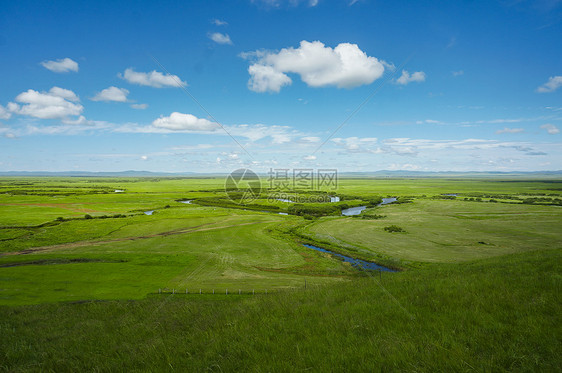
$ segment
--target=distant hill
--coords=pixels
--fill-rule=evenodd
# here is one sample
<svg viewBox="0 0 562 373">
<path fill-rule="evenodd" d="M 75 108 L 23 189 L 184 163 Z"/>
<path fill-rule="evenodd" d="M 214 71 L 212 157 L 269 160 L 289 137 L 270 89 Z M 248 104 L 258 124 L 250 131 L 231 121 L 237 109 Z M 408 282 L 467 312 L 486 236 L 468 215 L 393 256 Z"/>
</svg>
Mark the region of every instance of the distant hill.
<svg viewBox="0 0 562 373">
<path fill-rule="evenodd" d="M 469 172 L 447 171 L 441 171 L 429 172 L 425 171 L 383 170 L 370 172 L 338 172 L 339 177 L 351 178 L 356 177 L 458 177 L 499 177 L 520 176 L 537 177 L 546 176 L 553 177 L 562 176 L 562 170 L 554 171 L 514 172 L 481 172 L 473 171 Z M 175 173 L 126 170 L 128 171 L 108 172 L 70 171 L 53 172 L 45 171 L 6 171 L 0 172 L 0 177 L 17 177 L 21 176 L 34 177 L 224 177 L 229 173 L 213 173 L 185 172 Z M 260 176 L 267 177 L 267 173 L 258 173 Z"/>
<path fill-rule="evenodd" d="M 78 171 L 65 171 L 59 172 L 37 171 L 16 171 L 0 172 L 0 176 L 18 176 L 41 177 L 171 177 L 192 176 L 196 174 L 191 172 L 177 173 L 154 172 L 146 171 L 141 171 L 127 170 L 129 171 L 113 172 L 100 172 Z"/>
<path fill-rule="evenodd" d="M 454 177 L 458 176 L 467 177 L 514 176 L 562 176 L 562 170 L 554 171 L 515 172 L 500 172 L 496 171 L 490 172 L 485 172 L 471 171 L 467 172 L 451 171 L 436 171 L 432 172 L 422 171 L 410 171 L 400 170 L 396 171 L 392 170 L 380 170 L 382 171 L 368 172 L 343 172 L 339 173 L 339 176 L 346 177 Z"/>
</svg>

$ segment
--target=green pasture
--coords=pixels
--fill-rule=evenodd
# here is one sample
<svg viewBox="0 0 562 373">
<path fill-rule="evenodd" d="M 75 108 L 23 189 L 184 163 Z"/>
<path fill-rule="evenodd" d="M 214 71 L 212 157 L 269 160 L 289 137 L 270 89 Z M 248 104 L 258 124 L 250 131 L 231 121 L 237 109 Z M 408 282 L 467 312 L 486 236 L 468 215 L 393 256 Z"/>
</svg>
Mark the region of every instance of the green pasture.
<svg viewBox="0 0 562 373">
<path fill-rule="evenodd" d="M 379 220 L 334 216 L 318 218 L 280 215 L 276 213 L 290 211 L 294 204 L 271 199 L 280 191 L 267 191 L 249 207 L 231 204 L 224 190 L 224 180 L 218 177 L 205 179 L 185 178 L 0 178 L 0 304 L 31 304 L 63 301 L 121 299 L 140 299 L 161 289 L 183 291 L 221 292 L 226 291 L 300 288 L 306 284 L 326 284 L 351 280 L 362 274 L 350 266 L 331 257 L 303 247 L 298 243 L 307 237 L 321 246 L 326 242 L 331 250 L 412 270 L 422 262 L 460 262 L 518 252 L 560 247 L 560 206 L 550 206 L 462 201 L 462 193 L 480 193 L 511 195 L 557 195 L 557 180 L 495 180 L 438 178 L 416 179 L 340 179 L 337 191 L 326 191 L 344 198 L 340 203 L 320 203 L 313 199 L 326 194 L 316 191 L 281 191 L 308 208 L 335 207 L 339 205 L 357 206 L 379 196 L 414 196 L 413 203 L 383 206 L 365 210 L 364 216 L 383 215 Z M 445 193 L 461 193 L 457 200 L 433 199 Z M 402 227 L 406 233 L 388 233 L 383 228 L 392 225 Z M 196 203 L 200 199 L 210 202 L 210 206 Z M 186 199 L 194 200 L 191 204 L 177 202 Z M 144 215 L 148 210 L 156 210 L 152 216 Z"/>
<path fill-rule="evenodd" d="M 560 371 L 560 340 L 562 209 L 554 199 L 562 195 L 560 179 L 508 179 L 500 175 L 494 179 L 449 177 L 431 178 L 340 178 L 337 191 L 323 191 L 344 198 L 339 204 L 300 201 L 300 205 L 273 200 L 269 189 L 249 206 L 230 203 L 221 178 L 0 178 L 0 371 L 383 371 Z M 305 248 L 300 242 L 312 243 L 344 254 L 401 268 L 401 272 L 370 273 L 358 270 L 330 255 Z M 370 208 L 357 217 L 343 217 L 335 207 L 366 205 L 386 196 L 400 197 L 400 203 Z M 322 191 L 298 193 L 298 197 L 320 196 Z M 301 212 L 303 216 L 281 215 L 277 212 Z M 191 204 L 177 202 L 184 199 L 194 200 Z M 457 198 L 441 195 L 459 193 Z M 286 193 L 297 198 L 296 190 Z"/>
<path fill-rule="evenodd" d="M 209 371 L 215 372 L 256 371 L 354 371 L 430 371 L 559 372 L 561 365 L 561 265 L 562 251 L 554 248 L 460 263 L 430 264 L 420 269 L 359 279 L 349 282 L 276 293 L 249 295 L 154 294 L 143 300 L 47 304 L 28 306 L 0 306 L 0 370 L 9 371 Z"/>
<path fill-rule="evenodd" d="M 458 262 L 525 251 L 558 248 L 562 248 L 562 208 L 557 206 L 542 206 L 484 203 L 442 200 L 426 200 L 420 199 L 412 203 L 382 206 L 366 210 L 364 214 L 374 214 L 386 216 L 380 219 L 338 218 L 323 218 L 307 227 L 303 232 L 318 240 L 348 245 L 366 253 L 381 253 L 387 256 L 409 261 L 430 262 Z M 395 225 L 404 229 L 405 233 L 388 233 L 383 227 Z"/>
<path fill-rule="evenodd" d="M 35 247 L 36 252 L 24 255 L 7 255 L 0 258 L 0 304 L 20 304 L 89 299 L 138 299 L 162 289 L 183 291 L 225 292 L 225 289 L 263 292 L 269 290 L 304 286 L 306 275 L 308 284 L 316 284 L 340 281 L 353 273 L 349 266 L 307 249 L 290 240 L 275 239 L 266 231 L 293 218 L 273 214 L 227 213 L 209 208 L 186 207 L 181 209 L 169 209 L 151 216 L 136 216 L 132 218 L 70 221 L 50 228 L 56 230 L 43 241 L 35 241 L 44 244 L 50 240 L 52 245 Z M 58 237 L 57 232 L 64 232 L 65 225 L 73 225 L 70 236 Z M 72 241 L 72 234 L 87 241 Z"/>
</svg>

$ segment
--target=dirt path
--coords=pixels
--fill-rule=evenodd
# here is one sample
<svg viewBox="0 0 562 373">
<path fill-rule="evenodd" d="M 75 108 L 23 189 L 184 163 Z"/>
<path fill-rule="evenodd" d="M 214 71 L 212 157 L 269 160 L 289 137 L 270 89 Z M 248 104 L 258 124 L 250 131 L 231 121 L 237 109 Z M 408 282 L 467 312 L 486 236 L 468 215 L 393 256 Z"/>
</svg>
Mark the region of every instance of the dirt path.
<svg viewBox="0 0 562 373">
<path fill-rule="evenodd" d="M 69 243 L 31 248 L 15 252 L 10 252 L 0 253 L 0 256 L 9 255 L 22 255 L 40 252 L 45 252 L 82 247 L 93 245 L 99 245 L 117 242 L 130 241 L 160 237 L 197 232 L 214 230 L 249 225 L 276 222 L 274 221 L 261 221 L 257 222 L 251 222 L 213 227 L 205 227 L 217 223 L 211 223 L 203 224 L 198 226 L 157 233 L 148 235 L 132 237 L 117 238 L 109 240 L 95 241 L 96 240 L 81 241 Z"/>
</svg>

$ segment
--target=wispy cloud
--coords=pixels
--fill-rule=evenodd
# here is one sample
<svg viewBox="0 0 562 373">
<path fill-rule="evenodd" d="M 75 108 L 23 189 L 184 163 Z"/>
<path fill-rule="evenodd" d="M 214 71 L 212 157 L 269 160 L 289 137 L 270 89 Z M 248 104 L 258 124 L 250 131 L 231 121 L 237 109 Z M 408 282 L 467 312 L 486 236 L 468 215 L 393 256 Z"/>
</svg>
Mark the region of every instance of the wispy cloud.
<svg viewBox="0 0 562 373">
<path fill-rule="evenodd" d="M 551 124 L 543 124 L 545 125 L 541 125 L 540 128 L 545 129 L 549 134 L 554 135 L 559 133 L 561 131 L 555 125 Z"/>
<path fill-rule="evenodd" d="M 499 130 L 496 131 L 496 134 L 510 133 L 511 134 L 520 133 L 524 132 L 524 129 L 522 128 L 512 128 L 504 127 L 503 129 Z"/>
<path fill-rule="evenodd" d="M 396 83 L 400 85 L 406 85 L 412 82 L 424 82 L 426 78 L 426 74 L 425 73 L 421 71 L 410 74 L 407 70 L 403 70 L 401 75 L 397 80 L 396 78 Z"/>
<path fill-rule="evenodd" d="M 286 6 L 290 7 L 294 7 L 299 6 L 302 2 L 310 7 L 314 7 L 318 5 L 319 0 L 251 0 L 252 3 L 269 8 L 280 8 Z"/>
<path fill-rule="evenodd" d="M 1 105 L 0 106 L 0 119 L 10 119 L 12 113 L 6 109 L 6 108 Z"/>
<path fill-rule="evenodd" d="M 132 69 L 134 68 L 127 68 L 123 74 L 119 73 L 118 77 L 125 80 L 130 83 L 139 85 L 143 86 L 147 86 L 156 88 L 186 86 L 187 84 L 186 82 L 181 80 L 177 75 L 165 74 L 154 70 L 150 72 L 137 72 Z"/>
<path fill-rule="evenodd" d="M 214 19 L 210 22 L 213 24 L 217 26 L 224 26 L 228 25 L 228 22 L 222 20 L 216 19 Z"/>
<path fill-rule="evenodd" d="M 63 59 L 59 59 L 55 61 L 44 61 L 40 63 L 43 67 L 49 70 L 57 73 L 78 72 L 79 68 L 78 63 L 73 60 L 69 58 L 65 58 Z"/>
<path fill-rule="evenodd" d="M 554 77 L 550 77 L 548 81 L 541 86 L 537 88 L 537 92 L 542 93 L 548 93 L 556 91 L 556 90 L 562 86 L 562 76 L 552 76 Z"/>
<path fill-rule="evenodd" d="M 148 108 L 148 104 L 144 103 L 142 104 L 130 104 L 131 108 L 139 110 L 143 110 L 147 108 Z"/>
<path fill-rule="evenodd" d="M 219 44 L 223 44 L 232 45 L 233 43 L 229 35 L 217 32 L 213 32 L 215 33 L 209 33 L 208 37 L 215 42 Z"/>
</svg>

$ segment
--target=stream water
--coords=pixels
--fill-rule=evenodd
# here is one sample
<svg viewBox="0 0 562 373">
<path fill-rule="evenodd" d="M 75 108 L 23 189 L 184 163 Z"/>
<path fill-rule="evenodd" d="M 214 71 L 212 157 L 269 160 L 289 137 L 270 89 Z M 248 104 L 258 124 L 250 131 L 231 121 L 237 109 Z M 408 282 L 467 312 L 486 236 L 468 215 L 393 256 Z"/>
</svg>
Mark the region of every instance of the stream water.
<svg viewBox="0 0 562 373">
<path fill-rule="evenodd" d="M 331 251 L 320 247 L 308 244 L 302 244 L 306 247 L 318 251 L 328 253 L 334 256 L 341 258 L 345 262 L 351 263 L 351 265 L 360 269 L 393 272 L 397 272 L 396 270 L 392 269 L 376 264 L 376 263 L 350 257 L 337 253 Z"/>
<path fill-rule="evenodd" d="M 368 207 L 366 206 L 356 206 L 358 207 L 354 207 L 342 210 L 342 215 L 345 216 L 359 215 L 364 210 Z M 381 203 L 376 206 L 379 206 L 389 204 L 394 202 L 397 201 L 397 197 L 390 197 L 386 198 L 382 198 L 382 202 Z"/>
</svg>

